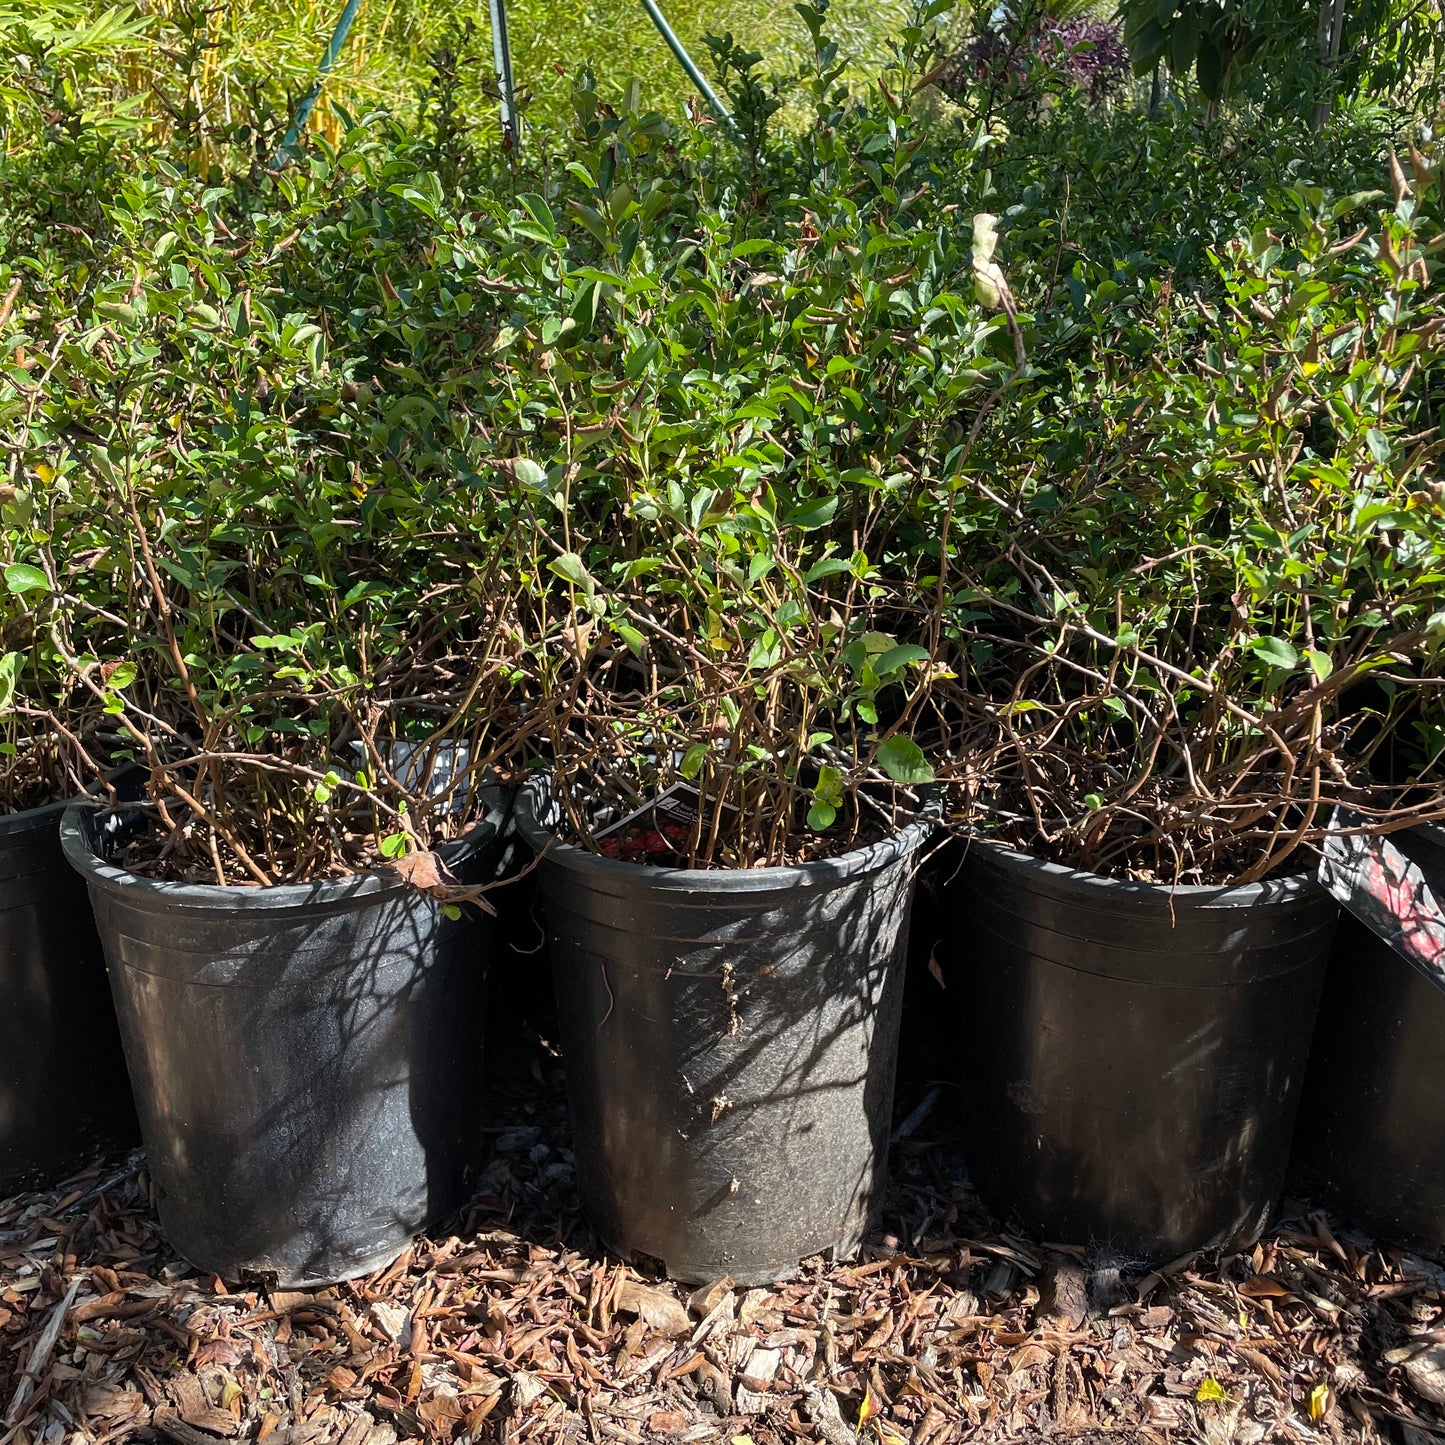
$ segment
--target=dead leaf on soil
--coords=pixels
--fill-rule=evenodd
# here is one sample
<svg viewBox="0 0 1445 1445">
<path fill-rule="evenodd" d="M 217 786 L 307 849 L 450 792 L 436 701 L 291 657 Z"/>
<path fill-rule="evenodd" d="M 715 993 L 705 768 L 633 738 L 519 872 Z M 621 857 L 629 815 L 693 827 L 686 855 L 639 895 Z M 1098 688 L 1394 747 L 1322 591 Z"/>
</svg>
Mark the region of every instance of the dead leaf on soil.
<svg viewBox="0 0 1445 1445">
<path fill-rule="evenodd" d="M 1436 1343 L 1428 1346 L 1405 1361 L 1404 1372 L 1410 1384 L 1417 1394 L 1437 1405 L 1445 1405 L 1445 1344 Z"/>
<path fill-rule="evenodd" d="M 617 1308 L 621 1312 L 634 1314 L 650 1328 L 669 1338 L 677 1338 L 690 1333 L 692 1327 L 687 1311 L 674 1296 L 629 1279 L 624 1282 L 618 1293 Z"/>
</svg>

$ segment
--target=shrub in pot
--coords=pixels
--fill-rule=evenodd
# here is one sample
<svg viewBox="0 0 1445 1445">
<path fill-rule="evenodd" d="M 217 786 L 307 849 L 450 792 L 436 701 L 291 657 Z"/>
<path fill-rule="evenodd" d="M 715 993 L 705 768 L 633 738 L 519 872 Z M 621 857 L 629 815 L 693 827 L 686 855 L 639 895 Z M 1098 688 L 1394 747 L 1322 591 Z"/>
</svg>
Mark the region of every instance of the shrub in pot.
<svg viewBox="0 0 1445 1445">
<path fill-rule="evenodd" d="M 190 673 L 206 722 L 206 741 L 175 756 L 142 723 L 134 696 L 126 700 L 136 750 L 151 766 L 146 803 L 112 810 L 81 801 L 68 808 L 61 831 L 67 857 L 87 883 L 107 956 L 161 1220 L 173 1245 L 192 1263 L 231 1279 L 255 1277 L 307 1285 L 369 1272 L 395 1256 L 419 1229 L 465 1204 L 481 1157 L 482 1034 L 490 908 L 480 896 L 499 871 L 510 804 L 505 793 L 484 786 L 485 726 L 459 721 L 487 668 L 484 659 L 441 658 L 426 696 L 454 708 L 452 720 L 410 744 L 400 737 L 427 670 L 408 657 L 405 684 L 388 700 L 385 667 L 351 676 L 343 663 L 321 661 L 296 637 L 286 687 L 266 697 L 273 671 L 246 670 L 245 743 L 216 724 L 238 702 L 191 660 Z M 281 723 L 321 720 L 300 747 Z"/>
<path fill-rule="evenodd" d="M 58 480 L 93 492 L 85 566 L 109 581 L 128 649 L 103 688 L 118 755 L 143 768 L 147 795 L 138 805 L 76 804 L 66 816 L 65 846 L 97 909 L 162 1223 L 183 1256 L 221 1275 L 310 1283 L 362 1273 L 398 1252 L 419 1228 L 465 1203 L 482 1151 L 481 1046 L 488 922 L 480 895 L 497 863 L 508 804 L 482 784 L 504 751 L 508 590 L 484 566 L 486 521 L 466 494 L 436 487 L 423 459 L 410 471 L 407 435 L 347 434 L 335 408 L 274 406 L 274 394 L 351 390 L 315 328 L 255 308 L 219 330 L 201 297 L 232 282 L 269 286 L 265 246 L 236 260 L 217 234 L 221 224 L 173 173 L 166 188 L 140 178 L 117 210 L 126 248 L 169 257 L 120 302 L 102 265 L 80 310 L 106 346 L 71 350 L 70 400 L 45 393 L 24 445 Z M 73 445 L 65 406 L 82 407 L 99 442 Z M 373 486 L 355 484 L 379 445 L 393 465 Z M 112 404 L 115 376 L 131 387 L 126 407 Z"/>
<path fill-rule="evenodd" d="M 551 766 L 519 795 L 518 830 L 539 852 L 583 1207 L 606 1244 L 685 1279 L 758 1283 L 787 1277 L 808 1254 L 852 1251 L 876 1214 L 884 1177 L 909 901 L 929 825 L 919 817 L 932 684 L 927 618 L 911 613 L 903 580 L 926 568 L 919 496 L 967 450 L 970 400 L 1008 367 L 991 349 L 1007 332 L 974 301 L 971 250 L 907 212 L 937 203 L 893 85 L 812 138 L 827 151 L 813 170 L 807 155 L 758 147 L 735 176 L 723 156 L 689 179 L 697 194 L 664 202 L 678 168 L 652 175 L 644 158 L 656 140 L 634 119 L 583 119 L 599 161 L 584 153 L 570 174 L 597 178 L 566 212 L 530 204 L 530 230 L 554 248 L 564 288 L 554 307 L 586 306 L 604 263 L 620 275 L 587 335 L 537 316 L 529 331 L 559 338 L 543 379 L 516 383 L 520 403 L 562 388 L 566 426 L 545 426 L 506 473 L 507 494 L 536 517 L 516 533 L 536 547 L 516 569 L 550 579 L 534 635 L 533 693 L 572 700 L 543 751 Z M 610 397 L 577 384 L 582 348 L 628 378 L 625 428 Z M 800 174 L 815 185 L 793 227 L 796 194 L 765 192 Z M 606 238 L 628 195 L 640 237 Z M 563 258 L 592 234 L 602 257 L 571 270 Z M 891 154 L 887 179 L 854 162 L 860 149 Z M 575 236 L 555 215 L 584 215 Z"/>
<path fill-rule="evenodd" d="M 912 790 L 932 775 L 907 726 L 927 690 L 922 648 L 899 644 L 857 615 L 837 630 L 804 579 L 825 544 L 795 523 L 763 536 L 732 525 L 739 502 L 710 490 L 715 521 L 700 532 L 671 512 L 666 560 L 655 554 L 645 590 L 626 583 L 634 559 L 609 561 L 602 549 L 553 558 L 557 612 L 536 683 L 574 699 L 546 748 L 554 767 L 519 796 L 518 832 L 538 851 L 583 1205 L 604 1242 L 628 1256 L 657 1258 L 676 1278 L 757 1283 L 786 1277 L 811 1253 L 852 1251 L 877 1213 L 886 1156 L 909 906 L 920 850 L 930 831 Z M 766 586 L 745 583 L 749 554 L 777 565 Z M 887 691 L 900 713 L 881 725 L 873 701 Z M 695 643 L 707 625 L 731 655 Z M 787 627 L 768 621 L 786 595 Z"/>
<path fill-rule="evenodd" d="M 1302 1105 L 1294 1159 L 1300 1186 L 1336 1210 L 1343 1221 L 1364 1227 L 1382 1239 L 1445 1256 L 1445 1177 L 1439 1169 L 1445 1143 L 1445 1113 L 1439 1109 L 1440 1037 L 1445 1025 L 1445 1001 L 1438 976 L 1403 958 L 1377 930 L 1347 913 L 1341 923 L 1331 957 Z M 1445 739 L 1438 670 L 1429 671 L 1435 687 L 1419 698 L 1382 688 L 1374 701 L 1400 718 L 1373 748 L 1372 773 L 1399 783 L 1405 799 L 1419 799 L 1440 775 Z M 1433 171 L 1426 158 L 1414 153 L 1401 177 L 1419 211 L 1421 235 L 1431 236 L 1415 263 L 1416 275 L 1429 286 L 1439 287 L 1442 263 L 1440 233 L 1445 217 L 1437 154 Z M 1437 902 L 1445 899 L 1445 829 L 1427 822 L 1392 834 L 1388 840 L 1421 874 Z M 1419 502 L 1440 509 L 1439 481 L 1418 495 Z M 1427 625 L 1445 627 L 1445 613 L 1435 612 Z M 1437 582 L 1438 560 L 1424 569 Z M 1440 375 L 1433 375 L 1438 406 Z"/>
<path fill-rule="evenodd" d="M 100 1154 L 135 1143 L 137 1131 L 103 959 L 84 888 L 64 862 L 58 826 L 66 801 L 96 776 L 102 754 L 94 734 L 99 708 L 87 705 L 85 690 L 59 650 L 78 599 L 68 595 L 49 548 L 30 540 L 48 533 L 56 499 L 0 485 L 0 776 L 0 1198 L 23 1188 L 53 1184 Z M 100 663 L 92 657 L 87 665 L 99 676 Z"/>
<path fill-rule="evenodd" d="M 1438 356 L 1438 305 L 1421 284 L 1421 237 L 1409 197 L 1344 244 L 1334 228 L 1349 209 L 1301 192 L 1291 214 L 1219 253 L 1220 309 L 1160 298 L 1152 323 L 1171 343 L 1151 365 L 1131 374 L 1108 351 L 1075 372 L 1064 406 L 1028 417 L 1042 466 L 987 488 L 968 517 L 973 537 L 1010 529 L 1007 549 L 958 551 L 951 583 L 967 709 L 970 853 L 956 883 L 951 959 L 962 983 L 968 1042 L 963 1062 L 971 1175 L 987 1203 L 1043 1236 L 1148 1260 L 1252 1239 L 1280 1191 L 1336 906 L 1315 881 L 1316 850 L 1335 801 L 1354 800 L 1382 830 L 1439 813 L 1438 782 L 1399 795 L 1371 784 L 1369 758 L 1400 726 L 1413 685 L 1439 677 L 1440 511 L 1425 491 L 1431 447 L 1420 445 L 1423 405 Z"/>
</svg>

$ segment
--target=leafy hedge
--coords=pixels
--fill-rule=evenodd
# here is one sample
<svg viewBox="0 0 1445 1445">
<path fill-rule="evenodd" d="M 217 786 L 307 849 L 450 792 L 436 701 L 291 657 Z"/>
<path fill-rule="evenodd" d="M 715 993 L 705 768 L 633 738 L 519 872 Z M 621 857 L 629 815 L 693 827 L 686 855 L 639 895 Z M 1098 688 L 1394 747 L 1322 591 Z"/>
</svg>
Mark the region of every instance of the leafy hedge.
<svg viewBox="0 0 1445 1445">
<path fill-rule="evenodd" d="M 1269 872 L 1318 832 L 1329 799 L 1346 795 L 1401 823 L 1437 808 L 1439 615 L 1439 187 L 1423 156 L 1384 193 L 1336 199 L 1269 165 L 1286 134 L 1192 174 L 1211 138 L 1172 119 L 1140 123 L 1132 242 L 1098 177 L 1125 135 L 1069 108 L 1000 142 L 949 121 L 931 90 L 940 51 L 927 10 L 901 33 L 897 60 L 863 96 L 846 92 L 822 10 L 807 12 L 815 52 L 789 102 L 812 118 L 793 139 L 767 126 L 777 101 L 736 46 L 716 47 L 745 139 L 736 147 L 710 123 L 674 124 L 577 76 L 572 124 L 531 171 L 474 148 L 444 108 L 420 128 L 356 118 L 279 175 L 257 166 L 207 185 L 187 163 L 82 125 L 9 163 L 0 218 L 0 429 L 4 802 L 14 808 L 88 784 L 123 755 L 147 765 L 159 821 L 148 869 L 252 883 L 323 875 L 431 846 L 461 824 L 454 800 L 480 777 L 552 766 L 574 833 L 680 779 L 703 797 L 684 861 L 739 866 L 832 854 L 889 826 L 925 781 L 953 781 L 959 820 L 1116 874 L 1220 878 Z M 1038 171 L 1051 152 L 1072 177 L 1063 208 Z M 50 171 L 87 179 L 51 201 Z M 431 778 L 464 763 L 440 796 Z"/>
</svg>

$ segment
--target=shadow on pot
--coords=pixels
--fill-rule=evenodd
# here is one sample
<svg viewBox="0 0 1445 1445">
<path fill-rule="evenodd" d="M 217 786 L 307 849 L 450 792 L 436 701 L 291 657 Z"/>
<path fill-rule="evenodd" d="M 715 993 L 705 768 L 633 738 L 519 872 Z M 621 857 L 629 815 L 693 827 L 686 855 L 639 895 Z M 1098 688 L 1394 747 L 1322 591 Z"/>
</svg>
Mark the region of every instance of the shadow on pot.
<svg viewBox="0 0 1445 1445">
<path fill-rule="evenodd" d="M 853 1252 L 880 1202 L 890 1125 L 909 906 L 919 849 L 931 828 L 922 822 L 875 846 L 817 864 L 741 871 L 668 869 L 609 860 L 552 839 L 543 823 L 548 807 L 544 786 L 534 782 L 519 798 L 518 825 L 524 841 L 545 852 L 539 873 L 547 920 L 582 1204 L 603 1243 L 625 1256 L 657 1258 L 676 1279 L 705 1282 L 726 1273 L 741 1285 L 786 1279 L 808 1254 Z"/>
</svg>

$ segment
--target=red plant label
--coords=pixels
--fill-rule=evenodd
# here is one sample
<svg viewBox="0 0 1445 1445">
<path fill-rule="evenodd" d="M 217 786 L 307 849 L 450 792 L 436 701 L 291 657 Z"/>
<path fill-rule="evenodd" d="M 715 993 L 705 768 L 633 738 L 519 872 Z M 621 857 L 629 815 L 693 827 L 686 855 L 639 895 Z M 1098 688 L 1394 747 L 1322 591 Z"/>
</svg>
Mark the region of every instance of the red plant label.
<svg viewBox="0 0 1445 1445">
<path fill-rule="evenodd" d="M 598 849 L 604 856 L 629 862 L 673 866 L 686 865 L 699 813 L 704 803 L 714 804 L 714 799 L 704 797 L 690 784 L 680 782 L 672 785 L 642 807 L 611 824 L 595 835 Z M 725 814 L 736 814 L 736 808 L 732 804 L 722 804 Z"/>
<path fill-rule="evenodd" d="M 1318 875 L 1320 881 L 1352 914 L 1435 983 L 1445 989 L 1445 908 L 1432 890 L 1421 869 L 1386 835 L 1372 835 L 1351 830 L 1367 826 L 1369 820 L 1337 807 L 1325 838 Z"/>
</svg>

